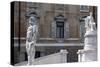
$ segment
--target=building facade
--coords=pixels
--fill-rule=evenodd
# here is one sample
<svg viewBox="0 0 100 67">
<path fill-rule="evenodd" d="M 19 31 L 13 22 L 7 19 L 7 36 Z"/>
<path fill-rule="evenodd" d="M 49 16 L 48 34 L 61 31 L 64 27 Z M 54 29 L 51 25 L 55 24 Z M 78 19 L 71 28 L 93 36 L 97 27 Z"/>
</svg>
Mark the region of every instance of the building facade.
<svg viewBox="0 0 100 67">
<path fill-rule="evenodd" d="M 78 61 L 78 57 L 77 52 L 79 49 L 83 49 L 84 37 L 85 29 L 84 24 L 85 26 L 84 19 L 85 17 L 89 15 L 89 12 L 93 12 L 93 16 L 96 23 L 97 25 L 97 8 L 96 6 L 74 5 L 63 4 L 45 3 L 39 3 L 33 2 L 35 3 L 29 2 L 12 2 L 11 5 L 11 18 L 12 28 L 14 28 L 10 31 L 14 31 L 12 33 L 12 40 L 14 41 L 10 43 L 12 43 L 11 48 L 11 64 L 20 63 L 18 62 L 26 61 L 27 59 L 27 55 L 25 46 L 26 40 L 26 34 L 28 25 L 28 21 L 26 15 L 28 12 L 28 10 L 36 9 L 35 10 L 39 17 L 38 23 L 39 29 L 38 29 L 39 31 L 37 43 L 36 50 L 36 58 L 39 57 L 45 56 L 51 54 L 58 52 L 62 49 L 66 49 L 68 51 L 68 55 L 67 58 L 68 58 L 67 62 L 76 62 Z"/>
</svg>

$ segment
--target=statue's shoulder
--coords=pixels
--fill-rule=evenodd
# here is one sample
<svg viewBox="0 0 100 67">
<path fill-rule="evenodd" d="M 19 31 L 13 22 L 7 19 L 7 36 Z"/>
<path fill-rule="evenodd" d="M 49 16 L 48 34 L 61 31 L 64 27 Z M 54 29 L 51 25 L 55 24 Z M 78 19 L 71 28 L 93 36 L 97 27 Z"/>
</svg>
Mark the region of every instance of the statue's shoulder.
<svg viewBox="0 0 100 67">
<path fill-rule="evenodd" d="M 27 31 L 33 30 L 31 29 L 34 27 L 30 26 L 27 28 Z"/>
<path fill-rule="evenodd" d="M 91 18 L 91 16 L 87 16 L 85 19 L 85 21 L 89 21 Z"/>
<path fill-rule="evenodd" d="M 92 17 L 90 16 L 85 17 L 89 19 Z"/>
</svg>

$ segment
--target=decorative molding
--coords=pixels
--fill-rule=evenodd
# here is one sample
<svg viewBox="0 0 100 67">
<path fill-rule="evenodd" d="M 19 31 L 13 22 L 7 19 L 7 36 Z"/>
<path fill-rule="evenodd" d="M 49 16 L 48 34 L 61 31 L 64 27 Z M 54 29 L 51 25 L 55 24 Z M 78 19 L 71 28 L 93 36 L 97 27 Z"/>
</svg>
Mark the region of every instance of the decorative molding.
<svg viewBox="0 0 100 67">
<path fill-rule="evenodd" d="M 89 6 L 87 6 L 81 5 L 80 8 L 80 12 L 89 12 Z"/>
</svg>

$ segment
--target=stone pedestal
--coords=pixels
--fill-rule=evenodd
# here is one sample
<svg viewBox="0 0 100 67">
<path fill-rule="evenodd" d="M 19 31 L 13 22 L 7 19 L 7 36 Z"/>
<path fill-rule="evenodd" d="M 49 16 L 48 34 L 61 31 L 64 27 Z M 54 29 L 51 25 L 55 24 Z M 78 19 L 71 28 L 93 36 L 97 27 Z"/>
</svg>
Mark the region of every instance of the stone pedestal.
<svg viewBox="0 0 100 67">
<path fill-rule="evenodd" d="M 60 50 L 61 56 L 61 63 L 66 63 L 67 61 L 67 54 L 68 54 L 67 50 Z"/>
<path fill-rule="evenodd" d="M 83 50 L 79 50 L 78 53 L 79 57 L 78 55 L 79 62 L 81 62 L 86 61 L 84 62 L 91 61 L 96 61 L 97 59 L 97 31 L 87 31 L 85 35 L 85 39 L 84 43 L 85 45 Z"/>
<path fill-rule="evenodd" d="M 97 50 L 79 50 L 78 53 L 78 61 L 81 62 L 96 61 L 97 59 Z"/>
</svg>

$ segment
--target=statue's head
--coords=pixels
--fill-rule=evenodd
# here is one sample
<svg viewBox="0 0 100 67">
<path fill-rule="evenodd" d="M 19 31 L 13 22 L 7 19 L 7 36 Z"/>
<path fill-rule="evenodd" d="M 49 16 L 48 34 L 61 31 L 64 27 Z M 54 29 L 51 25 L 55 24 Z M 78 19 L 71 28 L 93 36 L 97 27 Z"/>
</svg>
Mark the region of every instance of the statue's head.
<svg viewBox="0 0 100 67">
<path fill-rule="evenodd" d="M 26 18 L 28 19 L 29 25 L 36 25 L 39 18 L 37 13 L 36 10 L 31 8 L 32 9 L 27 9 Z"/>
<path fill-rule="evenodd" d="M 32 16 L 37 17 L 35 18 L 39 19 L 38 15 L 35 9 L 31 8 L 30 10 L 29 8 L 27 9 L 26 18 L 30 18 Z"/>
<path fill-rule="evenodd" d="M 29 23 L 30 25 L 34 25 L 36 22 L 36 18 L 33 16 L 32 15 L 29 19 Z"/>
<path fill-rule="evenodd" d="M 90 12 L 90 16 L 92 16 L 92 14 L 94 13 Z"/>
</svg>

